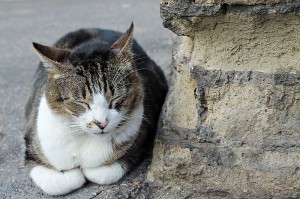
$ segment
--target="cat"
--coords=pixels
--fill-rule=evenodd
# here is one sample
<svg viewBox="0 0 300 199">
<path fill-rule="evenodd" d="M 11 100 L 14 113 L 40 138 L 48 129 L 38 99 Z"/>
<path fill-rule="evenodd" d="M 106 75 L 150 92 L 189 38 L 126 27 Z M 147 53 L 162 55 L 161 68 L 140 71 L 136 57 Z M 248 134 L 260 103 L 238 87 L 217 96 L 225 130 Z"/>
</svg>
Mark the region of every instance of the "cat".
<svg viewBox="0 0 300 199">
<path fill-rule="evenodd" d="M 130 27 L 124 34 L 112 30 L 96 29 L 83 29 L 70 33 L 59 39 L 53 47 L 32 43 L 42 62 L 39 66 L 34 78 L 29 98 L 25 107 L 25 129 L 24 136 L 26 148 L 25 153 L 25 164 L 30 168 L 30 176 L 37 186 L 50 195 L 63 195 L 82 187 L 87 180 L 102 185 L 111 184 L 118 181 L 136 165 L 145 156 L 148 147 L 154 139 L 157 121 L 161 110 L 168 87 L 163 72 L 148 56 L 133 38 L 133 23 Z"/>
</svg>

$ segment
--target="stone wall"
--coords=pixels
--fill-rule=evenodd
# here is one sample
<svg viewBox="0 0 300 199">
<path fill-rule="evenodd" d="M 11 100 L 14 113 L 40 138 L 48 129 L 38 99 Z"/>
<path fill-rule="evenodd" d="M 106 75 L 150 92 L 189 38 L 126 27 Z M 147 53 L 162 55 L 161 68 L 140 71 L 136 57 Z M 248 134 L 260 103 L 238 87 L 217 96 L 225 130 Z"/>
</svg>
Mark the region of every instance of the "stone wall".
<svg viewBox="0 0 300 199">
<path fill-rule="evenodd" d="M 173 56 L 174 73 L 170 90 L 161 118 L 159 131 L 155 143 L 154 156 L 150 170 L 147 175 L 150 197 L 155 198 L 266 198 L 300 198 L 300 15 L 300 1 L 280 0 L 198 0 L 194 1 L 165 0 L 161 1 L 161 15 L 165 26 L 181 37 Z"/>
</svg>

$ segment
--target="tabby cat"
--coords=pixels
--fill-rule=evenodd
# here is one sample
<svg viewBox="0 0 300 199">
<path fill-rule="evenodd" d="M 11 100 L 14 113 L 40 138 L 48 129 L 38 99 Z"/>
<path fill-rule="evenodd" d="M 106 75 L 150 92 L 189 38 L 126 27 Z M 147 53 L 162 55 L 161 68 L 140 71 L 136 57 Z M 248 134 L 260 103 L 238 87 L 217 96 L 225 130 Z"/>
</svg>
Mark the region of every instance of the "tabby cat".
<svg viewBox="0 0 300 199">
<path fill-rule="evenodd" d="M 111 30 L 95 29 L 83 29 L 70 33 L 63 37 L 52 47 L 33 43 L 34 48 L 42 61 L 36 73 L 28 101 L 25 110 L 25 142 L 26 146 L 25 161 L 30 169 L 30 176 L 37 186 L 49 195 L 63 195 L 81 187 L 87 180 L 101 185 L 114 183 L 118 181 L 144 157 L 148 147 L 154 137 L 156 125 L 167 90 L 166 80 L 160 68 L 147 55 L 133 38 L 133 23 L 126 33 L 122 34 Z"/>
</svg>

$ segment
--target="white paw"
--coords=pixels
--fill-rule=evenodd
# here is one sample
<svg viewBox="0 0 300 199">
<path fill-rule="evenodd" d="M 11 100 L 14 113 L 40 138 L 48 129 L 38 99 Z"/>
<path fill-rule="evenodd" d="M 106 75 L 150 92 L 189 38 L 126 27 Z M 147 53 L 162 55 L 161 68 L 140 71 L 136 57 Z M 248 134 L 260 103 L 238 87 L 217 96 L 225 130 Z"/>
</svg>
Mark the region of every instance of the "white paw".
<svg viewBox="0 0 300 199">
<path fill-rule="evenodd" d="M 82 170 L 84 174 L 85 177 L 89 180 L 95 183 L 102 185 L 106 184 L 110 184 L 114 183 L 118 181 L 124 176 L 125 172 L 119 163 L 116 162 L 110 165 L 104 165 L 99 167 L 93 168 L 83 168 Z"/>
<path fill-rule="evenodd" d="M 82 173 L 79 169 L 75 169 L 63 172 L 61 172 L 41 166 L 36 166 L 31 170 L 30 175 L 34 182 L 45 192 L 50 195 L 61 195 L 66 194 L 80 187 L 85 183 L 85 179 Z"/>
</svg>

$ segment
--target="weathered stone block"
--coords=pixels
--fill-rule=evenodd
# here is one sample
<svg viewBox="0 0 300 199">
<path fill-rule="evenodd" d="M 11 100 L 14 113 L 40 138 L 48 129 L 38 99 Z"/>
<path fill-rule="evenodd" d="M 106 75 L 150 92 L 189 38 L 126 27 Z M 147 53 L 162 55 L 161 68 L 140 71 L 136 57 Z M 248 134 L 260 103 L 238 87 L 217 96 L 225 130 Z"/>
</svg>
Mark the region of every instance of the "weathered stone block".
<svg viewBox="0 0 300 199">
<path fill-rule="evenodd" d="M 211 19 L 207 21 L 210 25 L 214 24 L 213 28 L 206 28 L 202 30 L 194 32 L 195 44 L 191 62 L 202 66 L 209 69 L 218 69 L 250 71 L 252 70 L 270 73 L 296 72 L 300 70 L 300 33 L 300 17 L 293 15 L 286 15 L 278 17 L 273 16 L 255 17 L 231 15 L 218 19 Z"/>
<path fill-rule="evenodd" d="M 238 16 L 237 18 L 241 17 L 241 20 L 237 21 L 241 26 L 243 22 L 242 19 L 246 17 L 245 23 L 247 23 L 247 16 L 249 21 L 259 21 L 261 16 L 262 18 L 266 17 L 269 18 L 269 21 L 275 17 L 284 17 L 284 15 L 299 16 L 300 14 L 300 1 L 298 0 L 290 1 L 292 0 L 226 0 L 222 1 L 214 0 L 202 0 L 206 3 L 201 3 L 201 0 L 196 2 L 187 0 L 182 1 L 176 0 L 163 0 L 161 3 L 161 16 L 164 26 L 168 28 L 178 35 L 193 37 L 196 30 L 213 29 L 220 22 L 222 24 L 223 18 L 226 26 L 226 18 L 234 15 Z M 282 30 L 277 28 L 276 32 Z M 255 29 L 250 26 L 249 28 Z"/>
<path fill-rule="evenodd" d="M 299 1 L 277 0 L 271 1 L 221 0 L 172 1 L 164 0 L 161 5 L 162 17 L 166 26 L 179 35 L 187 35 L 175 51 L 173 64 L 174 68 L 173 82 L 161 118 L 159 132 L 156 139 L 153 161 L 147 176 L 149 184 L 149 193 L 152 198 L 278 198 L 300 198 L 300 36 Z"/>
</svg>

